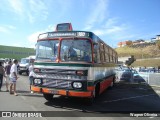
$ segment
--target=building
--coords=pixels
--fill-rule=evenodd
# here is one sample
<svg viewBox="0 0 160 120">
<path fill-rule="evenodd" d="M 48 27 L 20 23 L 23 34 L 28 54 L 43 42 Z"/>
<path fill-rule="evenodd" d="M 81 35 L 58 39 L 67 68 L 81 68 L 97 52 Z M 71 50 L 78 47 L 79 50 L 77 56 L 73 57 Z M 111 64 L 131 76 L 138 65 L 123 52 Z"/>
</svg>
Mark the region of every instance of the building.
<svg viewBox="0 0 160 120">
<path fill-rule="evenodd" d="M 141 39 L 133 41 L 129 40 L 121 42 L 119 42 L 117 46 L 119 47 L 130 46 L 128 45 L 137 46 L 145 46 L 157 44 L 155 43 L 160 40 L 160 35 L 156 35 L 156 37 L 155 38 L 151 38 L 151 40 L 145 40 Z"/>
<path fill-rule="evenodd" d="M 145 40 L 139 39 L 140 40 L 136 40 L 131 43 L 134 45 L 136 45 L 145 43 Z"/>
<path fill-rule="evenodd" d="M 156 40 L 160 40 L 160 35 L 157 35 Z"/>
<path fill-rule="evenodd" d="M 151 38 L 151 42 L 153 43 L 154 42 L 155 43 L 160 40 L 160 35 L 156 35 L 156 37 L 155 38 Z"/>
<path fill-rule="evenodd" d="M 128 40 L 127 41 L 121 42 L 118 43 L 118 47 L 123 47 L 128 45 L 132 45 L 132 41 Z"/>
</svg>

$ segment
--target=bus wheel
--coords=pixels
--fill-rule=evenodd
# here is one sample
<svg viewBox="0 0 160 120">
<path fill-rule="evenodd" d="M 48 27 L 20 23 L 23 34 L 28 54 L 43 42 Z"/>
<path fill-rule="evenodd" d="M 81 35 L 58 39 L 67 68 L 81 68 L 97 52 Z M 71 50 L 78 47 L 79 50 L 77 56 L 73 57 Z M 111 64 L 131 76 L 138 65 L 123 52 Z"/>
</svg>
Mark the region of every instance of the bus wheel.
<svg viewBox="0 0 160 120">
<path fill-rule="evenodd" d="M 86 98 L 85 100 L 85 104 L 89 106 L 91 106 L 93 104 L 94 100 L 94 98 L 92 97 L 90 98 Z"/>
<path fill-rule="evenodd" d="M 87 105 L 91 106 L 94 102 L 96 95 L 96 93 L 95 88 L 92 94 L 92 97 L 90 98 L 86 98 L 85 101 L 86 105 Z"/>
<path fill-rule="evenodd" d="M 22 72 L 19 72 L 20 75 L 22 75 Z"/>
<path fill-rule="evenodd" d="M 114 85 L 114 80 L 112 80 L 111 85 L 110 83 L 109 89 L 112 89 Z"/>
<path fill-rule="evenodd" d="M 44 98 L 49 101 L 52 101 L 53 100 L 53 96 L 55 95 L 51 94 L 47 94 L 43 93 Z"/>
</svg>

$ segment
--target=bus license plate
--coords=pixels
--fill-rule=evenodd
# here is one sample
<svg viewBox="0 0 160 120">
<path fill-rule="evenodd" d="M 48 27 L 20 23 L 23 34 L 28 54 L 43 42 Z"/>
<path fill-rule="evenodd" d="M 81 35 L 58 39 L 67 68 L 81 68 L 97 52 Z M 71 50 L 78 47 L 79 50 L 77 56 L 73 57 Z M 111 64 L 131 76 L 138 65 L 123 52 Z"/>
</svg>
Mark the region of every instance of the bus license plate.
<svg viewBox="0 0 160 120">
<path fill-rule="evenodd" d="M 20 68 L 20 70 L 25 70 L 25 68 Z"/>
<path fill-rule="evenodd" d="M 52 94 L 58 94 L 58 91 L 56 90 L 50 90 L 48 91 Z"/>
</svg>

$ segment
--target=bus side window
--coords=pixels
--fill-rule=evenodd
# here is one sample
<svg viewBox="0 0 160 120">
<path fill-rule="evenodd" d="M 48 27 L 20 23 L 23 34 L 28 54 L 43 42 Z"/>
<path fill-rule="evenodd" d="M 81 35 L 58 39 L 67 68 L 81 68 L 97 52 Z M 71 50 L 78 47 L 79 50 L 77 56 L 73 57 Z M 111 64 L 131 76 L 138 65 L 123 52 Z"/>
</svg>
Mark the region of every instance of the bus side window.
<svg viewBox="0 0 160 120">
<path fill-rule="evenodd" d="M 99 50 L 100 58 L 101 63 L 103 63 L 105 62 L 105 54 L 104 45 L 101 41 L 99 44 L 100 46 L 100 50 L 99 48 L 100 52 Z"/>
<path fill-rule="evenodd" d="M 99 61 L 99 57 L 100 57 L 98 53 L 99 53 L 99 45 L 98 44 L 94 44 L 94 50 L 93 57 L 94 63 L 98 63 Z"/>
</svg>

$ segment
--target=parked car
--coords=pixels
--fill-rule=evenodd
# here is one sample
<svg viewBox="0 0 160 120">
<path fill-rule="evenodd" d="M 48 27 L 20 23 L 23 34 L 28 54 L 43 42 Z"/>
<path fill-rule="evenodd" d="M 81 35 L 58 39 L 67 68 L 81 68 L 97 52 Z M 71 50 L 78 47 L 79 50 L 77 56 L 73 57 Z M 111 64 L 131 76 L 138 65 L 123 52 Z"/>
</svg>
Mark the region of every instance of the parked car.
<svg viewBox="0 0 160 120">
<path fill-rule="evenodd" d="M 132 70 L 133 78 L 135 78 L 139 77 L 139 75 L 137 71 L 136 70 Z"/>
<path fill-rule="evenodd" d="M 22 58 L 19 65 L 18 72 L 20 74 L 21 74 L 25 72 L 28 76 L 29 72 L 29 67 L 31 64 L 32 60 L 36 59 L 34 58 L 36 57 L 28 57 L 26 58 Z"/>
<path fill-rule="evenodd" d="M 149 68 L 148 67 L 148 72 L 150 72 L 155 73 L 156 71 L 157 70 L 153 67 Z"/>
</svg>

